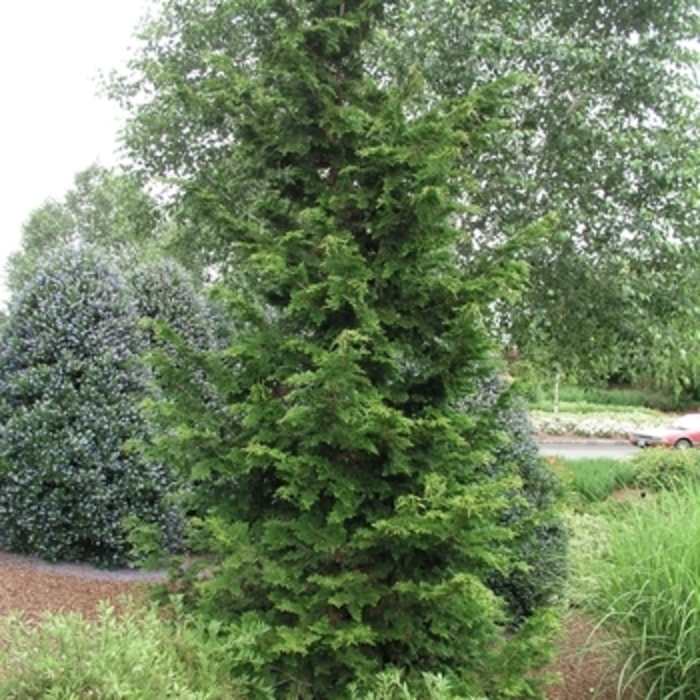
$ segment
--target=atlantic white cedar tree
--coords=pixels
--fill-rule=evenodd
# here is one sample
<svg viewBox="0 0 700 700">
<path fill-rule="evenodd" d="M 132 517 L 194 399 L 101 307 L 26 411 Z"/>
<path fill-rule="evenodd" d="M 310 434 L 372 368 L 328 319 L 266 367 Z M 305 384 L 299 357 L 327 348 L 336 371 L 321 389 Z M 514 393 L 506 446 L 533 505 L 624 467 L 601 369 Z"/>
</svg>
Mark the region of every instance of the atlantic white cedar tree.
<svg viewBox="0 0 700 700">
<path fill-rule="evenodd" d="M 224 638 L 247 633 L 246 653 L 232 653 L 232 673 L 269 682 L 280 698 L 341 698 L 351 680 L 363 682 L 385 667 L 397 666 L 415 680 L 423 671 L 446 674 L 461 692 L 488 692 L 492 697 L 538 692 L 528 672 L 543 652 L 541 607 L 516 631 L 508 604 L 488 585 L 495 572 L 507 573 L 520 565 L 507 515 L 525 497 L 516 463 L 506 460 L 493 470 L 493 456 L 506 439 L 493 410 L 464 411 L 461 403 L 493 372 L 495 352 L 480 315 L 488 302 L 521 283 L 522 269 L 505 261 L 482 276 L 466 276 L 457 256 L 461 232 L 454 222 L 473 183 L 461 155 L 468 149 L 486 149 L 506 98 L 497 84 L 468 96 L 436 102 L 419 115 L 406 108 L 406 95 L 421 90 L 421 80 L 399 81 L 367 67 L 367 53 L 389 3 L 372 0 L 278 0 L 206 2 L 171 0 L 144 33 L 145 43 L 128 76 L 114 87 L 135 111 L 125 139 L 137 164 L 171 178 L 219 265 L 219 294 L 232 316 L 235 338 L 223 351 L 189 357 L 215 390 L 222 407 L 214 411 L 191 396 L 188 368 L 159 357 L 165 394 L 157 443 L 161 458 L 189 477 L 197 519 L 194 540 L 204 555 L 205 572 L 186 596 L 199 615 L 214 619 Z"/>
</svg>

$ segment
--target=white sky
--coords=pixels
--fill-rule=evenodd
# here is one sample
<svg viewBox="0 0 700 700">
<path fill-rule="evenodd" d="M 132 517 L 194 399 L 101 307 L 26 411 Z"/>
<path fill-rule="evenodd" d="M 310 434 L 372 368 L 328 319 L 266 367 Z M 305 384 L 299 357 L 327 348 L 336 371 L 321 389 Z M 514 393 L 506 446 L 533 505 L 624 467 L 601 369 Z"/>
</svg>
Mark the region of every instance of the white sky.
<svg viewBox="0 0 700 700">
<path fill-rule="evenodd" d="M 150 4 L 148 0 L 19 0 L 5 2 L 0 10 L 0 244 L 0 272 L 8 254 L 19 246 L 22 224 L 31 212 L 49 198 L 60 198 L 71 187 L 75 174 L 97 161 L 105 165 L 116 164 L 116 135 L 123 116 L 115 105 L 97 94 L 99 73 L 121 66 L 128 56 L 137 22 L 146 12 Z M 0 286 L 0 300 L 5 298 L 4 288 Z"/>
</svg>

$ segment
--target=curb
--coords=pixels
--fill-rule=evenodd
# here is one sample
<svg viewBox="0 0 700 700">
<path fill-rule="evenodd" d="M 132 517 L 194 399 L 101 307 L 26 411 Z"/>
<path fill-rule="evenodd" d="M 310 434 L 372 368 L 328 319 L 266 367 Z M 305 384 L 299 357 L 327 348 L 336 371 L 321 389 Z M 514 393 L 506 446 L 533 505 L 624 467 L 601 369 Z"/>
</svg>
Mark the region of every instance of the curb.
<svg viewBox="0 0 700 700">
<path fill-rule="evenodd" d="M 611 445 L 628 445 L 633 446 L 627 439 L 621 438 L 593 438 L 557 436 L 544 436 L 536 438 L 537 443 L 541 445 Z"/>
</svg>

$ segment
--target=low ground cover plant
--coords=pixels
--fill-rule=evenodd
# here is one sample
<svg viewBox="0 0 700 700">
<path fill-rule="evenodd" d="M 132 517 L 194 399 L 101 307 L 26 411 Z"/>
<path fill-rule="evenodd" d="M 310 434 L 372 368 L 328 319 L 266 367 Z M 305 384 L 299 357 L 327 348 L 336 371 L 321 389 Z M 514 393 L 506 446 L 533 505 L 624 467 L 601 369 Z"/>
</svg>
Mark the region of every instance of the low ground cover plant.
<svg viewBox="0 0 700 700">
<path fill-rule="evenodd" d="M 607 554 L 609 546 L 608 541 L 611 519 L 608 513 L 596 513 L 570 510 L 563 516 L 569 532 L 570 542 L 568 562 L 569 566 L 569 575 L 563 601 L 565 608 L 576 609 L 583 609 L 589 606 L 591 598 L 597 592 L 599 563 Z"/>
<path fill-rule="evenodd" d="M 173 608 L 179 611 L 174 619 L 164 619 L 160 609 L 132 605 L 126 614 L 117 616 L 113 608 L 105 605 L 94 621 L 70 612 L 49 615 L 39 623 L 31 623 L 16 614 L 0 620 L 0 647 L 3 651 L 3 663 L 0 669 L 0 698 L 26 700 L 65 700 L 69 698 L 98 698 L 102 700 L 153 700 L 157 698 L 171 698 L 180 700 L 274 700 L 280 696 L 256 675 L 236 677 L 229 672 L 232 658 L 252 655 L 248 636 L 261 630 L 245 629 L 222 644 L 217 625 L 205 629 L 181 614 L 178 604 L 175 600 Z M 348 689 L 349 700 L 486 700 L 457 693 L 449 680 L 442 675 L 426 673 L 411 689 L 403 673 L 390 668 L 360 683 L 353 683 Z"/>
<path fill-rule="evenodd" d="M 0 668 L 0 697 L 27 700 L 64 700 L 71 698 L 150 700 L 157 698 L 177 698 L 181 700 L 227 700 L 238 696 L 227 677 L 222 657 L 206 644 L 206 636 L 185 626 L 166 623 L 155 608 L 134 608 L 118 618 L 112 607 L 104 606 L 96 620 L 89 620 L 77 614 L 56 614 L 45 617 L 40 624 L 32 623 L 16 615 L 0 619 L 0 647 L 3 651 L 3 662 Z"/>
</svg>

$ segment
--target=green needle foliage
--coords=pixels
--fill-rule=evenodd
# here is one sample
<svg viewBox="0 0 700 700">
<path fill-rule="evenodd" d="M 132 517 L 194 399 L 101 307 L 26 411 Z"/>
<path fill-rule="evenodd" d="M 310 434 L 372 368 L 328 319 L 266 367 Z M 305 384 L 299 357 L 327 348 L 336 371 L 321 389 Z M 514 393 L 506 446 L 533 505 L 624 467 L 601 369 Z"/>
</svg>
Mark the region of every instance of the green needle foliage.
<svg viewBox="0 0 700 700">
<path fill-rule="evenodd" d="M 188 167 L 188 154 L 169 152 L 183 112 L 217 126 L 218 138 L 191 143 L 193 159 L 205 147 L 212 149 L 180 185 L 192 208 L 225 242 L 228 271 L 222 293 L 234 317 L 236 340 L 221 353 L 190 353 L 190 367 L 157 355 L 168 398 L 159 407 L 163 429 L 156 449 L 190 480 L 197 546 L 205 555 L 206 569 L 188 592 L 198 612 L 228 625 L 229 635 L 255 627 L 249 658 L 236 657 L 236 672 L 262 676 L 278 689 L 280 698 L 342 698 L 352 681 L 365 681 L 383 669 L 397 666 L 422 683 L 422 674 L 444 674 L 458 693 L 486 693 L 491 697 L 537 695 L 526 673 L 541 652 L 542 621 L 535 615 L 514 634 L 504 634 L 512 621 L 506 604 L 488 585 L 495 572 L 506 574 L 518 565 L 509 518 L 523 482 L 514 461 L 493 470 L 493 455 L 505 439 L 492 410 L 464 410 L 462 403 L 494 369 L 493 351 L 479 311 L 502 290 L 520 284 L 520 270 L 505 263 L 478 277 L 467 277 L 459 263 L 454 220 L 471 185 L 461 154 L 486 147 L 503 98 L 497 85 L 466 99 L 439 102 L 419 117 L 404 107 L 406 90 L 420 90 L 420 81 L 401 83 L 365 69 L 364 56 L 387 3 L 374 0 L 228 2 L 213 5 L 197 2 L 168 2 L 142 56 L 143 88 L 153 79 L 162 109 L 143 101 L 130 130 L 131 148 L 170 123 L 174 130 L 148 142 L 146 159 L 164 143 L 163 161 L 172 174 Z M 195 400 L 190 377 L 204 371 L 218 398 Z M 211 31 L 221 26 L 236 27 L 225 47 L 209 44 Z"/>
</svg>

